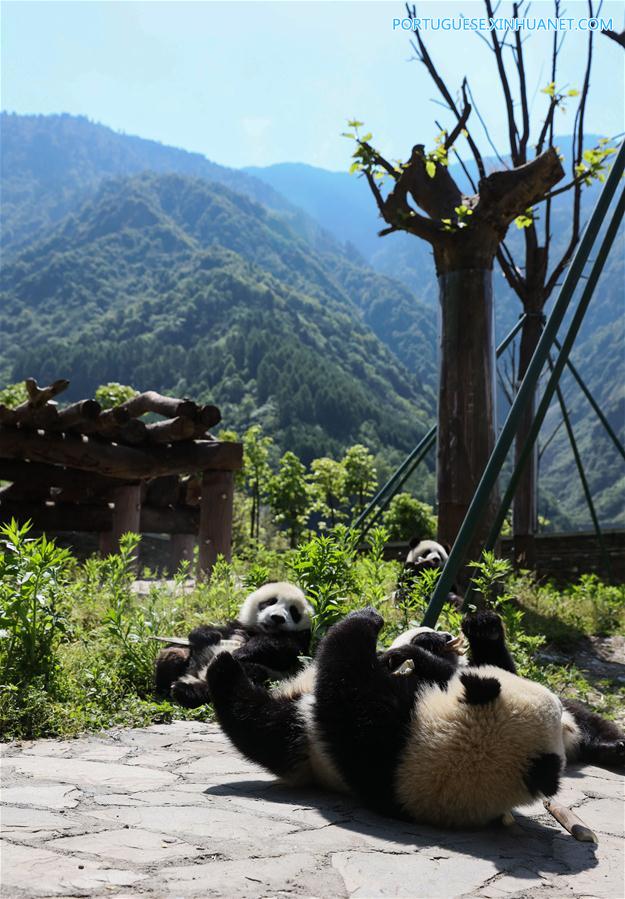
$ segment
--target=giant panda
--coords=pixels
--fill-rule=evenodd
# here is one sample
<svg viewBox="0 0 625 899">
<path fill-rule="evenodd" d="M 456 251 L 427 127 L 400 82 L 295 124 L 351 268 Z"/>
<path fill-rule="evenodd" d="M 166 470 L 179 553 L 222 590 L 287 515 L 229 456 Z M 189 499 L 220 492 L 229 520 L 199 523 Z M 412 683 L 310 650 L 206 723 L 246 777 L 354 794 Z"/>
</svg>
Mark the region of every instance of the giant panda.
<svg viewBox="0 0 625 899">
<path fill-rule="evenodd" d="M 301 589 L 289 582 L 275 582 L 265 584 L 248 595 L 243 602 L 237 619 L 220 626 L 203 625 L 191 631 L 188 638 L 189 648 L 170 647 L 162 651 L 156 659 L 155 676 L 157 691 L 169 694 L 182 706 L 193 708 L 211 701 L 206 678 L 207 669 L 217 655 L 226 650 L 231 651 L 240 662 L 245 664 L 248 675 L 257 680 L 279 679 L 299 668 L 299 656 L 307 654 L 310 646 L 312 609 Z"/>
<path fill-rule="evenodd" d="M 315 784 L 356 794 L 370 809 L 427 823 L 461 827 L 484 824 L 510 812 L 513 807 L 556 793 L 564 760 L 561 702 L 547 689 L 494 666 L 457 668 L 456 663 L 415 645 L 409 646 L 410 669 L 399 676 L 376 651 L 376 639 L 384 621 L 373 609 L 353 613 L 332 627 L 321 642 L 314 667 L 270 692 L 251 682 L 240 664 L 228 652 L 218 656 L 206 675 L 218 718 L 225 732 L 241 753 L 293 784 Z M 479 640 L 469 634 L 470 649 L 474 641 L 479 657 Z"/>
<path fill-rule="evenodd" d="M 416 579 L 426 570 L 437 569 L 442 569 L 447 561 L 450 548 L 448 544 L 444 545 L 434 540 L 414 537 L 409 541 L 409 548 L 399 577 L 395 594 L 396 600 L 401 601 L 410 598 Z M 457 586 L 453 584 L 446 601 L 460 610 L 463 600 L 457 593 Z"/>
<path fill-rule="evenodd" d="M 563 738 L 567 762 L 621 769 L 625 768 L 625 735 L 615 723 L 598 715 L 582 702 L 564 698 L 562 702 L 564 711 L 562 716 Z M 516 666 L 505 641 L 505 636 L 501 619 L 490 610 L 482 610 L 464 618 L 462 628 L 465 635 L 469 637 L 472 665 L 490 664 L 516 674 Z M 397 672 L 405 661 L 410 659 L 413 647 L 425 649 L 458 666 L 466 665 L 467 661 L 463 654 L 462 638 L 439 632 L 426 627 L 417 627 L 400 634 L 382 657 L 389 670 Z"/>
</svg>

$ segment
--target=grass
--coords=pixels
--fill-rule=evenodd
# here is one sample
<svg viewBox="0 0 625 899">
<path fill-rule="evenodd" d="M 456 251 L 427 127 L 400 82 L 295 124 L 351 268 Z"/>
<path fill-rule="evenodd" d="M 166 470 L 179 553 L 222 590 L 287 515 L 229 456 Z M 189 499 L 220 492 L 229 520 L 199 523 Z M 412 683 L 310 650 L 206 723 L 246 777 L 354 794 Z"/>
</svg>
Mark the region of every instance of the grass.
<svg viewBox="0 0 625 899">
<path fill-rule="evenodd" d="M 211 720 L 211 706 L 188 711 L 152 695 L 153 662 L 160 647 L 153 635 L 184 635 L 200 622 L 220 622 L 235 617 L 245 594 L 266 580 L 297 579 L 313 600 L 316 610 L 314 641 L 318 641 L 331 623 L 351 610 L 370 604 L 377 607 L 387 622 L 380 641 L 386 645 L 400 632 L 420 621 L 437 574 L 431 572 L 398 602 L 393 595 L 400 569 L 399 563 L 383 561 L 382 551 L 387 534 L 381 529 L 371 532 L 369 552 L 360 555 L 346 528 L 308 539 L 294 551 L 276 552 L 257 544 L 230 564 L 220 559 L 209 582 L 189 585 L 188 570 L 184 565 L 169 584 L 157 581 L 145 596 L 132 591 L 138 537 L 126 534 L 119 554 L 82 563 L 44 538 L 30 539 L 28 529 L 13 524 L 0 529 L 0 733 L 5 740 L 58 736 L 67 737 L 115 726 L 139 726 L 178 719 Z M 617 633 L 624 623 L 623 591 L 587 577 L 563 592 L 548 584 L 536 584 L 529 576 L 513 577 L 502 561 L 490 558 L 476 572 L 478 583 L 503 615 L 514 654 L 522 674 L 540 680 L 558 692 L 585 699 L 604 714 L 613 715 L 623 698 L 623 688 L 606 680 L 592 683 L 575 665 L 555 665 L 540 659 L 540 650 L 548 640 L 569 647 L 584 633 Z M 457 632 L 462 616 L 453 608 L 445 608 L 438 624 L 445 629 Z"/>
</svg>

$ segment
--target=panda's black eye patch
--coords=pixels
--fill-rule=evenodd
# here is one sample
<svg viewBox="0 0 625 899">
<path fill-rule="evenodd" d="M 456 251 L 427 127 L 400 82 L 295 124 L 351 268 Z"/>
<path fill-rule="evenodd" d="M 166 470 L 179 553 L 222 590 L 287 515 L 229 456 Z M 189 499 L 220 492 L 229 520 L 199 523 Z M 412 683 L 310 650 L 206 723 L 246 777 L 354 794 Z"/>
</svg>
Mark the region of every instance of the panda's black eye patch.
<svg viewBox="0 0 625 899">
<path fill-rule="evenodd" d="M 277 597 L 273 597 L 264 601 L 259 604 L 259 610 L 261 610 L 270 606 L 274 605 L 277 601 Z"/>
<path fill-rule="evenodd" d="M 299 609 L 296 605 L 290 605 L 290 613 L 294 623 L 298 623 L 302 617 L 301 611 Z"/>
</svg>

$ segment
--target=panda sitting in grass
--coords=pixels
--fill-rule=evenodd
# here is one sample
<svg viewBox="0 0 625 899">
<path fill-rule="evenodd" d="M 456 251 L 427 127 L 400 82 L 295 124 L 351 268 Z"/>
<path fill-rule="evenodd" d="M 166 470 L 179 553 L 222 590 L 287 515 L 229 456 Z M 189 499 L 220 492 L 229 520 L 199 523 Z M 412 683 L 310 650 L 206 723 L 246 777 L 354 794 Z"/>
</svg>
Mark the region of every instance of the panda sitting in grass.
<svg viewBox="0 0 625 899">
<path fill-rule="evenodd" d="M 310 645 L 312 609 L 301 589 L 289 582 L 275 582 L 265 584 L 247 596 L 242 604 L 238 618 L 223 625 L 203 625 L 190 632 L 187 646 L 170 646 L 160 652 L 156 660 L 155 669 L 156 690 L 161 694 L 168 695 L 187 708 L 194 708 L 211 701 L 206 675 L 207 670 L 217 655 L 227 650 L 245 667 L 248 676 L 255 682 L 279 680 L 292 674 L 300 667 L 299 656 L 308 654 Z"/>
</svg>

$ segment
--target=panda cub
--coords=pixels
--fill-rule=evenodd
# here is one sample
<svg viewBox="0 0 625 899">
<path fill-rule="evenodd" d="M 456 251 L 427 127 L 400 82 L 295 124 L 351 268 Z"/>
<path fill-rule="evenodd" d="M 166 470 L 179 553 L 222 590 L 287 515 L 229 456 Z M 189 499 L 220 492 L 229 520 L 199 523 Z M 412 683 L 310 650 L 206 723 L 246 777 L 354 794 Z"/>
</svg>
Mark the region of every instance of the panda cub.
<svg viewBox="0 0 625 899">
<path fill-rule="evenodd" d="M 583 703 L 576 700 L 562 699 L 563 709 L 562 722 L 564 746 L 568 762 L 597 765 L 603 767 L 621 769 L 625 767 L 625 735 L 615 723 L 598 715 Z M 478 665 L 490 664 L 516 674 L 515 663 L 506 645 L 502 622 L 498 616 L 487 610 L 482 610 L 471 616 L 466 616 L 463 622 L 463 631 L 470 641 L 472 664 Z M 461 639 L 423 626 L 407 631 L 396 638 L 384 656 L 385 664 L 392 670 L 398 670 L 412 655 L 411 647 L 420 647 L 459 666 L 468 664 L 462 654 Z"/>
<path fill-rule="evenodd" d="M 299 668 L 299 656 L 307 654 L 310 647 L 312 608 L 299 588 L 288 582 L 267 583 L 247 596 L 242 605 L 237 619 L 220 626 L 202 625 L 189 633 L 189 648 L 169 647 L 160 653 L 156 661 L 156 688 L 161 692 L 169 693 L 181 705 L 190 709 L 211 701 L 206 675 L 209 666 L 218 654 L 228 650 L 245 666 L 248 676 L 256 681 L 279 680 Z"/>
<path fill-rule="evenodd" d="M 410 818 L 419 822 L 459 827 L 484 824 L 511 811 L 513 807 L 532 803 L 537 796 L 555 794 L 564 762 L 561 703 L 548 689 L 491 665 L 458 669 L 455 662 L 417 646 L 399 648 L 412 662 L 406 674 L 398 675 L 388 658 L 376 654 L 376 640 L 384 621 L 373 609 L 353 613 L 331 628 L 320 645 L 315 665 L 293 681 L 278 686 L 272 693 L 251 683 L 240 663 L 224 652 L 209 669 L 207 676 L 216 712 L 226 734 L 243 754 L 291 783 L 311 783 L 355 793 L 369 807 L 381 813 Z M 480 633 L 468 638 L 473 658 L 479 665 Z"/>
<path fill-rule="evenodd" d="M 411 539 L 408 552 L 397 585 L 397 598 L 401 600 L 410 596 L 416 580 L 424 570 L 437 569 L 442 569 L 447 561 L 450 547 L 430 539 L 421 539 L 416 537 Z M 456 584 L 452 586 L 446 601 L 460 610 L 462 604 L 462 597 L 458 596 Z"/>
</svg>

